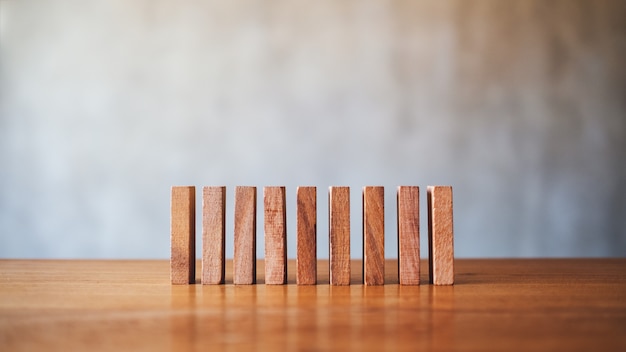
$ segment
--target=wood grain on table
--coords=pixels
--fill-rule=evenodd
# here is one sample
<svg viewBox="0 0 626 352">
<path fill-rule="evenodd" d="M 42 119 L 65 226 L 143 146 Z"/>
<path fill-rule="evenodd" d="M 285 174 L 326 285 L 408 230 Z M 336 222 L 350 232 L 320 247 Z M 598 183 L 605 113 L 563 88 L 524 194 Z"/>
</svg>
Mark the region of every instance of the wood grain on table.
<svg viewBox="0 0 626 352">
<path fill-rule="evenodd" d="M 213 348 L 231 350 L 410 350 L 423 349 L 446 350 L 534 350 L 625 351 L 626 345 L 626 259 L 469 260 L 458 259 L 455 266 L 456 276 L 455 286 L 402 286 L 397 284 L 397 260 L 386 260 L 385 286 L 362 286 L 361 261 L 352 261 L 352 286 L 329 286 L 328 260 L 318 261 L 318 286 L 295 286 L 295 260 L 288 263 L 288 286 L 263 285 L 263 262 L 259 261 L 258 285 L 232 285 L 232 260 L 227 260 L 226 285 L 170 285 L 168 261 L 72 261 L 50 260 L 0 260 L 0 351 L 95 351 L 120 350 L 171 351 Z"/>
</svg>

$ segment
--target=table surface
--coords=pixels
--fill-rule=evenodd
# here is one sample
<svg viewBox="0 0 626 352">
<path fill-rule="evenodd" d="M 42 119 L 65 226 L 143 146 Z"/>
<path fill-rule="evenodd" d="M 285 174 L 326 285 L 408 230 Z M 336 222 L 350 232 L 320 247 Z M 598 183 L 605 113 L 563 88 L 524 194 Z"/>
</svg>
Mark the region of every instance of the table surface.
<svg viewBox="0 0 626 352">
<path fill-rule="evenodd" d="M 171 286 L 169 282 L 169 261 L 98 261 L 0 260 L 0 351 L 43 350 L 198 350 L 213 347 L 229 350 L 413 350 L 423 348 L 441 350 L 596 350 L 626 351 L 626 259 L 456 259 L 455 264 L 455 286 L 398 286 L 396 260 L 386 260 L 386 286 L 361 286 L 361 261 L 352 261 L 352 286 L 328 286 L 328 261 L 320 261 L 318 265 L 319 286 L 298 286 L 294 284 L 295 261 L 289 261 L 289 284 L 280 286 L 263 285 L 232 286 L 232 262 L 227 262 L 227 284 L 218 286 L 190 285 Z M 421 281 L 427 282 L 427 263 L 423 262 Z M 258 263 L 258 282 L 262 284 L 263 262 Z"/>
</svg>

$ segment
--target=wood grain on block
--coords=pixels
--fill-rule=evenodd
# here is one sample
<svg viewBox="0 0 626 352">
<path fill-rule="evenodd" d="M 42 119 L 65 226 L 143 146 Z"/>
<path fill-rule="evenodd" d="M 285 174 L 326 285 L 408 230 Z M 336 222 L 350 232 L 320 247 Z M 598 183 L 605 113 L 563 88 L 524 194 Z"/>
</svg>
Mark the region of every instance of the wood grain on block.
<svg viewBox="0 0 626 352">
<path fill-rule="evenodd" d="M 225 213 L 226 187 L 203 187 L 202 220 L 202 274 L 201 278 L 202 284 L 220 284 L 224 283 L 225 275 Z"/>
<path fill-rule="evenodd" d="M 350 267 L 350 191 L 349 187 L 330 187 L 329 192 L 329 219 L 330 269 L 330 285 L 350 285 L 350 276 L 351 272 Z"/>
<path fill-rule="evenodd" d="M 285 187 L 264 187 L 264 216 L 265 244 L 265 284 L 276 285 L 286 284 L 287 280 L 287 264 L 286 219 Z"/>
<path fill-rule="evenodd" d="M 171 250 L 170 275 L 172 284 L 186 284 L 195 283 L 195 186 L 173 186 L 171 189 Z"/>
<path fill-rule="evenodd" d="M 315 187 L 297 187 L 297 249 L 296 264 L 297 268 L 296 277 L 296 281 L 298 285 L 315 285 L 317 282 L 317 267 L 316 244 L 316 238 L 317 234 L 316 229 L 317 224 L 316 201 L 317 192 Z"/>
<path fill-rule="evenodd" d="M 429 246 L 429 270 L 430 282 L 435 285 L 453 285 L 454 281 L 454 263 L 453 240 L 453 210 L 452 187 L 448 186 L 428 186 L 427 193 L 428 202 Z"/>
<path fill-rule="evenodd" d="M 419 210 L 419 187 L 415 186 L 399 186 L 397 194 L 397 211 L 398 233 L 398 256 L 399 260 L 398 264 L 399 282 L 402 285 L 420 285 L 420 255 Z"/>
<path fill-rule="evenodd" d="M 235 191 L 234 233 L 233 283 L 237 285 L 247 285 L 256 283 L 256 187 L 252 187 L 236 186 Z"/>
<path fill-rule="evenodd" d="M 384 188 L 368 186 L 363 188 L 363 243 L 364 247 L 363 258 L 363 279 L 365 285 L 384 285 Z"/>
</svg>

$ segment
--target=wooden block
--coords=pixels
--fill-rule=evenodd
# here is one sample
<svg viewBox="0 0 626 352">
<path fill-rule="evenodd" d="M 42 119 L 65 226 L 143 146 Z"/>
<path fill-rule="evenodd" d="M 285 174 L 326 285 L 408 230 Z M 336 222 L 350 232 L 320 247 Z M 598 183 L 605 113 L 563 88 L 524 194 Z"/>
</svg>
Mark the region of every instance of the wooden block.
<svg viewBox="0 0 626 352">
<path fill-rule="evenodd" d="M 233 283 L 237 285 L 247 285 L 256 283 L 256 187 L 250 187 L 236 186 L 235 191 L 234 233 Z"/>
<path fill-rule="evenodd" d="M 435 285 L 453 285 L 454 281 L 454 265 L 453 238 L 453 210 L 452 187 L 448 186 L 428 186 L 427 191 L 428 204 L 429 244 L 429 270 L 430 282 Z"/>
<path fill-rule="evenodd" d="M 329 228 L 330 260 L 330 285 L 350 285 L 350 278 L 351 274 L 350 265 L 350 191 L 349 187 L 330 187 L 329 192 Z"/>
<path fill-rule="evenodd" d="M 400 285 L 420 285 L 420 245 L 419 222 L 419 187 L 415 186 L 399 186 L 397 194 L 397 212 L 398 234 L 398 256 L 399 260 L 398 265 L 399 281 Z"/>
<path fill-rule="evenodd" d="M 195 186 L 173 186 L 171 189 L 171 239 L 171 284 L 186 284 L 195 283 Z"/>
<path fill-rule="evenodd" d="M 297 187 L 297 249 L 296 264 L 297 268 L 296 281 L 298 285 L 315 285 L 317 281 L 316 230 L 317 223 L 316 202 L 316 187 Z"/>
<path fill-rule="evenodd" d="M 264 211 L 265 249 L 265 284 L 274 285 L 287 284 L 287 265 L 286 218 L 285 187 L 264 187 Z"/>
<path fill-rule="evenodd" d="M 384 285 L 384 191 L 384 187 L 377 187 L 369 186 L 363 188 L 363 279 L 365 285 Z"/>
<path fill-rule="evenodd" d="M 203 285 L 212 284 L 223 284 L 225 276 L 225 213 L 226 187 L 203 187 L 203 194 L 202 243 L 202 274 L 201 279 Z"/>
</svg>

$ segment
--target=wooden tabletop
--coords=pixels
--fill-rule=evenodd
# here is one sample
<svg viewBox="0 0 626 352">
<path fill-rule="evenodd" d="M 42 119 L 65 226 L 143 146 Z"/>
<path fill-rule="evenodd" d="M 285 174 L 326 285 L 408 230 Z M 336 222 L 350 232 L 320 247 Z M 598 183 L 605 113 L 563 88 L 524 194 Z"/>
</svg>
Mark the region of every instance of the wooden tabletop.
<svg viewBox="0 0 626 352">
<path fill-rule="evenodd" d="M 328 285 L 328 261 L 319 261 L 320 285 L 314 286 L 296 286 L 294 276 L 295 262 L 289 261 L 289 285 L 271 286 L 262 284 L 263 262 L 258 265 L 258 285 L 232 286 L 232 263 L 227 263 L 227 285 L 214 286 L 192 285 L 169 285 L 169 261 L 78 261 L 0 260 L 0 351 L 51 350 L 76 351 L 109 350 L 207 350 L 213 347 L 228 350 L 411 350 L 422 349 L 445 350 L 499 350 L 626 351 L 626 259 L 472 260 L 457 259 L 455 263 L 455 286 L 397 286 L 397 261 L 386 261 L 386 285 L 375 287 L 358 284 L 342 288 Z M 361 282 L 361 261 L 352 261 L 353 283 Z"/>
</svg>

